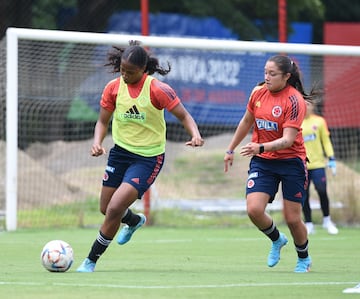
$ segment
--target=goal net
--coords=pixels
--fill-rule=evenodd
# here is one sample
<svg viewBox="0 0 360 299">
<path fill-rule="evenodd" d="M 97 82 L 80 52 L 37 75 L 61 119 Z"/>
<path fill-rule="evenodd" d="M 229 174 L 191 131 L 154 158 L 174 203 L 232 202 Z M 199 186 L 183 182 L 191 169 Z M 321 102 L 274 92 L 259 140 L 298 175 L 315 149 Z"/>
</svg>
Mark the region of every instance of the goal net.
<svg viewBox="0 0 360 299">
<path fill-rule="evenodd" d="M 164 66 L 169 62 L 173 70 L 166 76 L 158 78 L 171 85 L 197 122 L 206 141 L 205 146 L 198 149 L 188 148 L 183 144 L 189 137 L 175 118 L 166 112 L 167 130 L 167 144 L 166 163 L 151 191 L 151 204 L 156 205 L 183 200 L 243 199 L 248 160 L 237 157 L 236 164 L 228 174 L 223 173 L 223 154 L 236 127 L 245 110 L 248 97 L 253 86 L 263 80 L 263 68 L 266 60 L 273 55 L 286 52 L 300 67 L 307 92 L 311 89 L 312 83 L 319 82 L 325 89 L 324 100 L 319 110 L 328 120 L 339 164 L 339 177 L 346 177 L 345 183 L 352 189 L 359 149 L 360 103 L 358 99 L 360 79 L 355 75 L 360 68 L 360 47 L 293 44 L 146 36 L 136 36 L 8 28 L 6 39 L 0 42 L 0 129 L 0 170 L 0 208 L 3 226 L 10 231 L 19 227 L 92 225 L 100 223 L 102 218 L 98 210 L 98 200 L 102 177 L 107 160 L 106 156 L 95 158 L 89 154 L 102 91 L 107 82 L 116 77 L 104 65 L 112 46 L 127 46 L 130 40 L 140 40 L 159 60 Z M 331 184 L 332 197 L 339 202 L 344 198 L 344 185 Z M 103 145 L 109 150 L 113 144 L 109 133 Z M 142 209 L 140 200 L 136 208 Z"/>
</svg>

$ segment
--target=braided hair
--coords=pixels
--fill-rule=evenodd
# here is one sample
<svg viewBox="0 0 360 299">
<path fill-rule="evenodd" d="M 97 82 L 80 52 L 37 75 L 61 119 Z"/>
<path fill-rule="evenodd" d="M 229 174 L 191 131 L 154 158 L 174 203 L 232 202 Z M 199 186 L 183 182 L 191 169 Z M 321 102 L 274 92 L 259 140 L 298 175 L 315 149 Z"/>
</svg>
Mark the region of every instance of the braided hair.
<svg viewBox="0 0 360 299">
<path fill-rule="evenodd" d="M 104 65 L 112 67 L 112 73 L 119 73 L 122 59 L 127 60 L 128 62 L 141 68 L 146 67 L 144 72 L 150 75 L 157 73 L 164 76 L 170 72 L 171 68 L 170 64 L 167 62 L 168 68 L 161 67 L 157 58 L 153 56 L 146 50 L 140 45 L 140 41 L 129 41 L 129 46 L 125 48 L 114 46 L 112 51 L 108 53 L 108 62 Z"/>
</svg>

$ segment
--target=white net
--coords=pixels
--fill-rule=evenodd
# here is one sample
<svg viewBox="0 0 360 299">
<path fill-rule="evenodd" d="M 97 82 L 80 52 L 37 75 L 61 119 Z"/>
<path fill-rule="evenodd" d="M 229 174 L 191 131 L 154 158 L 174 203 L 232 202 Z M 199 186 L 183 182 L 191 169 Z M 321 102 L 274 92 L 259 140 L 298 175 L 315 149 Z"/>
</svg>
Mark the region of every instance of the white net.
<svg viewBox="0 0 360 299">
<path fill-rule="evenodd" d="M 107 157 L 94 158 L 89 155 L 94 125 L 96 121 L 102 91 L 106 83 L 114 77 L 104 65 L 111 46 L 108 42 L 90 43 L 75 43 L 71 41 L 44 41 L 27 39 L 18 40 L 18 135 L 18 227 L 79 225 L 84 226 L 98 224 L 102 219 L 98 212 L 98 199 L 102 176 Z M 153 206 L 164 200 L 243 198 L 248 160 L 237 157 L 237 163 L 229 174 L 223 174 L 223 154 L 234 130 L 245 110 L 248 96 L 253 86 L 263 80 L 263 66 L 268 57 L 283 52 L 281 47 L 271 52 L 260 46 L 255 50 L 235 51 L 222 46 L 219 40 L 221 50 L 183 48 L 175 45 L 153 46 L 149 48 L 162 64 L 171 63 L 172 71 L 165 77 L 158 77 L 172 86 L 196 120 L 207 142 L 202 149 L 185 148 L 184 143 L 189 137 L 173 117 L 166 113 L 168 128 L 168 141 L 165 165 L 152 190 Z M 324 106 L 320 107 L 328 119 L 339 164 L 339 176 L 346 176 L 348 182 L 352 181 L 355 172 L 350 169 L 358 162 L 360 114 L 360 103 L 357 99 L 358 80 L 355 74 L 360 67 L 360 57 L 310 55 L 305 53 L 289 54 L 298 63 L 303 74 L 305 87 L 309 92 L 313 82 L 320 82 L 326 90 Z M 5 41 L 0 43 L 0 87 L 1 157 L 4 158 L 6 96 L 5 89 Z M 344 191 L 332 184 L 331 191 L 336 200 L 340 200 Z M 1 175 L 0 185 L 5 186 L 5 160 L 0 159 Z M 5 210 L 5 188 L 0 188 L 0 210 Z M 112 142 L 110 134 L 105 141 L 105 148 L 110 149 Z M 92 217 L 89 209 L 94 210 L 97 216 Z"/>
</svg>

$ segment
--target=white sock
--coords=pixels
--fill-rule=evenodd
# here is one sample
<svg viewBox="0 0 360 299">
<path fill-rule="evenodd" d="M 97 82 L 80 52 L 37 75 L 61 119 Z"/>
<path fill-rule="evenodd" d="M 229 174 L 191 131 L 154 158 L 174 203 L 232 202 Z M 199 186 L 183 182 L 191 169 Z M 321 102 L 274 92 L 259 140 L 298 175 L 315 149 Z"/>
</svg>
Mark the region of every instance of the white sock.
<svg viewBox="0 0 360 299">
<path fill-rule="evenodd" d="M 330 223 L 331 222 L 331 218 L 330 215 L 328 216 L 323 217 L 323 224 L 325 224 L 325 225 Z"/>
</svg>

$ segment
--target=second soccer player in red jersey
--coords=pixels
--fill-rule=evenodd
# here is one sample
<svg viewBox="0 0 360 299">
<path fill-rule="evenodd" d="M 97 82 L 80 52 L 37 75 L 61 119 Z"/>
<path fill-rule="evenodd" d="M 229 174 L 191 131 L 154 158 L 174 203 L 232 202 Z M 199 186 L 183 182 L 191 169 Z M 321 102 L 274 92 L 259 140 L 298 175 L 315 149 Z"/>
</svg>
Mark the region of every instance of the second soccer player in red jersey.
<svg viewBox="0 0 360 299">
<path fill-rule="evenodd" d="M 272 245 L 267 262 L 269 267 L 273 267 L 279 262 L 281 248 L 287 244 L 288 240 L 285 234 L 279 231 L 271 216 L 266 211 L 267 204 L 273 201 L 281 182 L 283 198 L 283 215 L 294 241 L 297 258 L 295 272 L 309 272 L 312 261 L 308 251 L 308 240 L 306 227 L 302 219 L 302 206 L 305 196 L 308 183 L 306 164 L 306 153 L 301 131 L 301 127 L 306 111 L 305 99 L 310 100 L 316 93 L 308 95 L 304 92 L 298 67 L 288 56 L 279 55 L 268 58 L 264 70 L 264 81 L 253 89 L 245 113 L 238 126 L 224 156 L 225 173 L 233 163 L 236 148 L 253 127 L 252 141 L 240 148 L 239 153 L 243 156 L 251 157 L 246 188 L 247 214 L 256 227 L 272 241 Z"/>
</svg>

